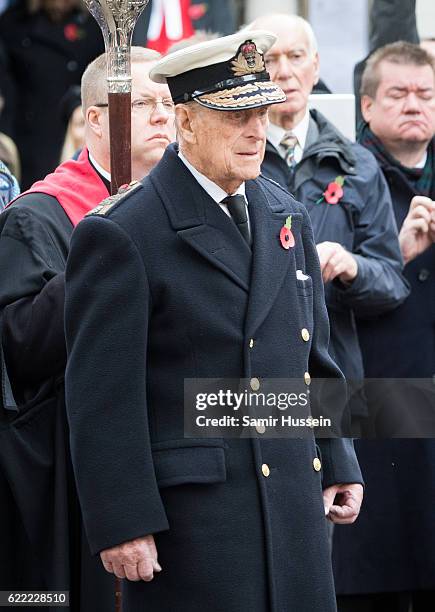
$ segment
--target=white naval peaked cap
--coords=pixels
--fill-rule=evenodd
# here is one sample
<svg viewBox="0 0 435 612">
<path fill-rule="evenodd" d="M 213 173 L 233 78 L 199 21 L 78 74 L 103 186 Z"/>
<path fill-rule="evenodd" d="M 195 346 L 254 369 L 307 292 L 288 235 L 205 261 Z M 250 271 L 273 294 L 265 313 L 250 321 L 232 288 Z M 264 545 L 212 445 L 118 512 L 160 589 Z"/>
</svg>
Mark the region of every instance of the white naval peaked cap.
<svg viewBox="0 0 435 612">
<path fill-rule="evenodd" d="M 155 82 L 168 84 L 175 105 L 193 100 L 204 106 L 217 110 L 240 110 L 284 102 L 286 98 L 281 88 L 271 81 L 265 66 L 264 55 L 276 41 L 276 36 L 271 32 L 261 30 L 241 31 L 232 35 L 195 44 L 169 54 L 158 61 L 150 72 L 150 78 Z"/>
</svg>

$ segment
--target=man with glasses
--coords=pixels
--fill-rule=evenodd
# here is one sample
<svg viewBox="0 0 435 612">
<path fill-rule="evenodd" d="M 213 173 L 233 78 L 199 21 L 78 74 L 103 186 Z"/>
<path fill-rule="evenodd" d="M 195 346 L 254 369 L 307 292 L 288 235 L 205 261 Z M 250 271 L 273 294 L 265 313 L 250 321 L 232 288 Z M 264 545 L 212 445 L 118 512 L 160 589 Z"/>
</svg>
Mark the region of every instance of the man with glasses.
<svg viewBox="0 0 435 612">
<path fill-rule="evenodd" d="M 64 270 L 73 228 L 83 216 L 110 194 L 110 175 L 109 121 L 107 104 L 106 59 L 104 53 L 89 65 L 82 78 L 82 99 L 85 118 L 85 146 L 77 161 L 67 161 L 21 196 L 0 215 L 0 275 L 1 375 L 2 401 L 0 407 L 0 589 L 70 590 L 71 611 L 111 612 L 114 605 L 113 590 L 99 562 L 92 559 L 80 525 L 79 513 L 68 455 L 68 438 L 64 405 L 63 379 L 66 357 L 63 328 L 64 290 Z M 139 181 L 160 160 L 167 145 L 175 138 L 173 105 L 167 86 L 155 84 L 147 76 L 160 54 L 137 47 L 132 49 L 132 178 Z"/>
</svg>

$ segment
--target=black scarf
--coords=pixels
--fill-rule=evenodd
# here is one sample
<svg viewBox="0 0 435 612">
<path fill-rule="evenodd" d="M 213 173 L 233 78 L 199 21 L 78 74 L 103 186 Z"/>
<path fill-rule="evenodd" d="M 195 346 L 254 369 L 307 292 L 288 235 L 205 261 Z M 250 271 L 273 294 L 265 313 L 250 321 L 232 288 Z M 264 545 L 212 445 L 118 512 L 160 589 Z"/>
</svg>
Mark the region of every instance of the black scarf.
<svg viewBox="0 0 435 612">
<path fill-rule="evenodd" d="M 380 140 L 373 133 L 366 122 L 360 128 L 358 135 L 358 142 L 373 153 L 381 167 L 394 166 L 398 168 L 412 186 L 416 193 L 430 197 L 433 191 L 434 169 L 434 139 L 429 144 L 427 150 L 427 158 L 424 168 L 409 168 L 403 165 L 388 152 Z"/>
</svg>

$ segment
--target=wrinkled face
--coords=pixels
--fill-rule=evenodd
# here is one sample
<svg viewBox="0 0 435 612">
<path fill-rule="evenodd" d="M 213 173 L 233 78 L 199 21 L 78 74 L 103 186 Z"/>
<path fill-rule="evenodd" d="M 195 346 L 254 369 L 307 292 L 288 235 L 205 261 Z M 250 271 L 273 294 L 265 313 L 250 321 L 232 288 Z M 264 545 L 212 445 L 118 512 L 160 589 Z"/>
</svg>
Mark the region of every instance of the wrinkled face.
<svg viewBox="0 0 435 612">
<path fill-rule="evenodd" d="M 158 84 L 151 81 L 148 75 L 153 63 L 136 62 L 131 65 L 132 83 L 131 143 L 132 149 L 132 177 L 141 177 L 160 160 L 167 145 L 175 140 L 175 134 L 174 111 L 168 85 Z"/>
<path fill-rule="evenodd" d="M 432 139 L 435 129 L 435 79 L 433 70 L 430 66 L 404 65 L 395 64 L 385 60 L 380 63 L 378 67 L 380 82 L 374 99 L 363 95 L 362 104 L 362 110 L 364 118 L 369 124 L 372 131 L 386 144 L 404 142 L 428 142 Z"/>
<path fill-rule="evenodd" d="M 308 101 L 308 97 L 317 81 L 319 68 L 318 55 L 311 50 L 308 38 L 304 30 L 298 27 L 290 27 L 276 24 L 272 31 L 278 36 L 277 40 L 265 56 L 266 67 L 272 80 L 280 86 L 286 95 L 286 102 L 272 107 L 270 113 L 270 119 L 272 123 L 285 126 L 286 121 L 290 121 L 292 125 L 297 125 L 305 114 Z"/>
<path fill-rule="evenodd" d="M 247 180 L 256 178 L 259 174 L 264 155 L 268 122 L 268 106 L 253 109 L 236 111 L 218 111 L 202 107 L 198 105 L 192 121 L 192 128 L 195 138 L 195 144 L 191 149 L 191 162 L 205 175 L 229 193 L 233 193 L 241 183 Z"/>
</svg>

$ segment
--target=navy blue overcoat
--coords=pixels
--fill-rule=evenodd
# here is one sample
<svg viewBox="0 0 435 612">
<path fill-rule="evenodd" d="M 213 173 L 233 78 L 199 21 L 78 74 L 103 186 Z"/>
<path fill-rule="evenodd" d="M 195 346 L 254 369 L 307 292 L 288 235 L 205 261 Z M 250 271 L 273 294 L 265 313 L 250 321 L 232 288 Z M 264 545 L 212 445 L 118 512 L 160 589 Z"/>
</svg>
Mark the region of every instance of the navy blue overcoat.
<svg viewBox="0 0 435 612">
<path fill-rule="evenodd" d="M 328 354 L 328 324 L 317 256 L 307 213 L 288 193 L 264 178 L 246 182 L 253 239 L 253 255 L 232 220 L 209 197 L 179 159 L 173 144 L 149 176 L 107 211 L 101 210 L 82 221 L 73 234 L 66 275 L 66 333 L 69 356 L 66 383 L 73 460 L 88 539 L 94 552 L 153 532 L 163 570 L 151 583 L 125 581 L 124 612 L 204 612 L 277 611 L 334 612 L 335 603 L 321 487 L 338 482 L 362 481 L 351 441 L 320 440 L 316 449 L 315 439 L 186 439 L 183 430 L 183 384 L 185 378 L 258 378 L 281 377 L 342 376 Z M 279 242 L 280 229 L 291 214 L 296 246 L 286 251 Z M 318 454 L 322 454 L 323 470 L 316 472 Z M 296 279 L 297 268 L 309 277 L 305 280 Z M 271 473 L 264 475 L 264 463 Z"/>
</svg>

